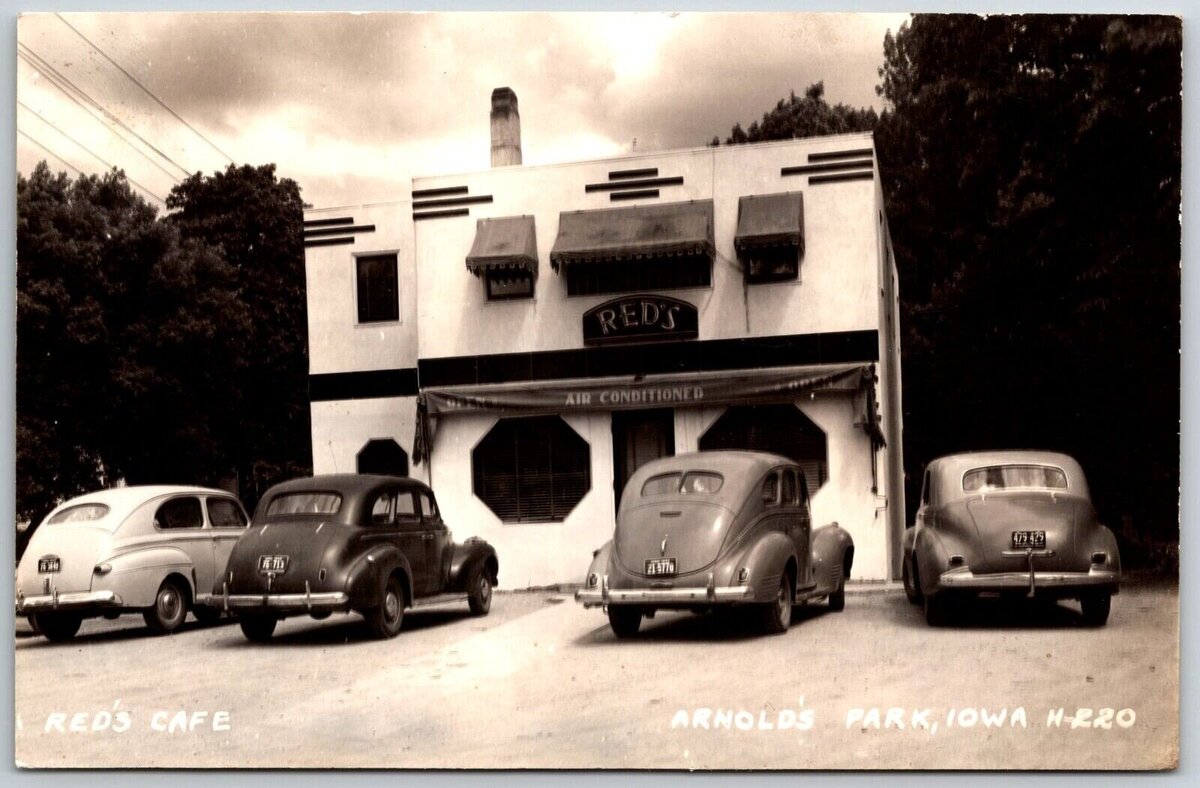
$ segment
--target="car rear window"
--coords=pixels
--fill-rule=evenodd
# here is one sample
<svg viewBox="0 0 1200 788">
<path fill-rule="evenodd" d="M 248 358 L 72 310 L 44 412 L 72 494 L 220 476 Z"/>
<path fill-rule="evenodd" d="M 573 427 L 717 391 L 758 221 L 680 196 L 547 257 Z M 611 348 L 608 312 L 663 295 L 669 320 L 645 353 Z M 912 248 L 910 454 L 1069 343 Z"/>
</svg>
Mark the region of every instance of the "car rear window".
<svg viewBox="0 0 1200 788">
<path fill-rule="evenodd" d="M 1064 471 L 1058 467 L 1037 465 L 1000 465 L 968 470 L 963 477 L 963 489 L 967 492 L 984 491 L 997 489 L 1020 488 L 1067 489 L 1068 485 Z"/>
<path fill-rule="evenodd" d="M 67 507 L 54 514 L 47 522 L 51 524 L 86 522 L 96 521 L 106 516 L 109 511 L 109 506 L 102 504 L 96 503 L 92 504 L 83 504 Z"/>
<path fill-rule="evenodd" d="M 712 472 L 689 472 L 665 474 L 652 477 L 645 482 L 642 489 L 642 497 L 671 494 L 712 494 L 718 492 L 723 485 L 723 478 L 720 474 Z"/>
<path fill-rule="evenodd" d="M 267 515 L 330 515 L 339 512 L 342 499 L 341 494 L 329 492 L 298 492 L 279 495 L 271 500 L 267 508 Z"/>
</svg>

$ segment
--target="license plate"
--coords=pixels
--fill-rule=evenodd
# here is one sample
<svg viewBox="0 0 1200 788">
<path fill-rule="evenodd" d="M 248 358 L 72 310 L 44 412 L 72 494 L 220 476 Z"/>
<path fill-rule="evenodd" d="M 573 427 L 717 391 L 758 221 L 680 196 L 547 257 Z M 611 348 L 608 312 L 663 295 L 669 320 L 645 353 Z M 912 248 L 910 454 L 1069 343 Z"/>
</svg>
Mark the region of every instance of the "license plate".
<svg viewBox="0 0 1200 788">
<path fill-rule="evenodd" d="M 289 556 L 267 555 L 260 556 L 258 568 L 261 573 L 282 573 L 286 571 Z"/>
<path fill-rule="evenodd" d="M 1013 531 L 1011 536 L 1013 548 L 1033 548 L 1038 549 L 1046 547 L 1046 535 L 1044 530 L 1036 531 Z"/>
<path fill-rule="evenodd" d="M 676 558 L 671 558 L 649 559 L 645 560 L 645 574 L 648 576 L 672 575 L 676 573 Z"/>
<path fill-rule="evenodd" d="M 61 571 L 61 567 L 60 558 L 56 557 L 46 557 L 38 560 L 38 573 L 55 573 Z"/>
</svg>

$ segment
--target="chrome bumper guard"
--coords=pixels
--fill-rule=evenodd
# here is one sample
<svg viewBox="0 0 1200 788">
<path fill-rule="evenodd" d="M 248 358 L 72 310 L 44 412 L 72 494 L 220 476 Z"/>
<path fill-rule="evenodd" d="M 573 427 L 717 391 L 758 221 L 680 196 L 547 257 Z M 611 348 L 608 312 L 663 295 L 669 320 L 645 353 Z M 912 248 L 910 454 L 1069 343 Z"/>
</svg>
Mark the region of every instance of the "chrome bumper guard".
<svg viewBox="0 0 1200 788">
<path fill-rule="evenodd" d="M 65 593 L 60 594 L 55 591 L 50 594 L 25 597 L 18 593 L 15 602 L 16 614 L 24 614 L 49 610 L 74 610 L 88 608 L 98 608 L 121 607 L 123 602 L 120 596 L 111 591 Z"/>
<path fill-rule="evenodd" d="M 625 589 L 613 589 L 609 587 L 607 575 L 603 576 L 600 589 L 579 589 L 574 598 L 586 608 L 609 605 L 646 605 L 650 606 L 666 604 L 713 604 L 743 602 L 753 598 L 753 588 L 749 586 L 718 587 L 714 586 L 713 574 L 709 572 L 707 585 L 702 587 Z"/>
</svg>

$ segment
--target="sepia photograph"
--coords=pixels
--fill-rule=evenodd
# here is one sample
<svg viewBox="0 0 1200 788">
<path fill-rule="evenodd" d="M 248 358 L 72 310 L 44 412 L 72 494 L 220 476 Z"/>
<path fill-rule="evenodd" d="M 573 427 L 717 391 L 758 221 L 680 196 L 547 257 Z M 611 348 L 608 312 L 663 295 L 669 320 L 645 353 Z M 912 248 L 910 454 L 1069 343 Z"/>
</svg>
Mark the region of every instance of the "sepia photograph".
<svg viewBox="0 0 1200 788">
<path fill-rule="evenodd" d="M 754 770 L 1163 771 L 1180 766 L 1180 632 L 1183 19 L 1172 15 L 740 12 L 72 12 L 21 13 L 15 39 L 15 374 L 14 755 L 16 769 Z"/>
</svg>

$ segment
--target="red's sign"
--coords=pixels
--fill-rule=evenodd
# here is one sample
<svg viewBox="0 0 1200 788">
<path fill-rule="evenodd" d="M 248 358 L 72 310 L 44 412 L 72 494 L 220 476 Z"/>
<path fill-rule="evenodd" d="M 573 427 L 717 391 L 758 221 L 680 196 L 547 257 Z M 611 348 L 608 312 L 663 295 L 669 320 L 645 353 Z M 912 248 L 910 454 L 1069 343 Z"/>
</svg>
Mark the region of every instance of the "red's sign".
<svg viewBox="0 0 1200 788">
<path fill-rule="evenodd" d="M 614 299 L 592 308 L 583 314 L 583 338 L 586 345 L 632 342 L 672 341 L 698 338 L 698 310 L 691 304 L 680 300 L 658 295 L 637 295 Z"/>
</svg>

